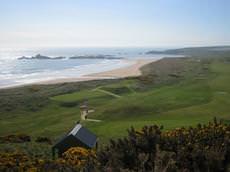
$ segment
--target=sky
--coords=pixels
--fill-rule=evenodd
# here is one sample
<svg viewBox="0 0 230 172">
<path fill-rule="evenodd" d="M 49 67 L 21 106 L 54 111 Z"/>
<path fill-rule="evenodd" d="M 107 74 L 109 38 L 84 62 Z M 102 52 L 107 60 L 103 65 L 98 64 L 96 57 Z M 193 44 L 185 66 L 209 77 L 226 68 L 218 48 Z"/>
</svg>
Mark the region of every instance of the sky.
<svg viewBox="0 0 230 172">
<path fill-rule="evenodd" d="M 21 48 L 36 47 L 122 47 L 167 47 L 190 46 L 229 45 L 230 45 L 230 0 L 0 0 L 0 48 L 23 47 Z"/>
</svg>

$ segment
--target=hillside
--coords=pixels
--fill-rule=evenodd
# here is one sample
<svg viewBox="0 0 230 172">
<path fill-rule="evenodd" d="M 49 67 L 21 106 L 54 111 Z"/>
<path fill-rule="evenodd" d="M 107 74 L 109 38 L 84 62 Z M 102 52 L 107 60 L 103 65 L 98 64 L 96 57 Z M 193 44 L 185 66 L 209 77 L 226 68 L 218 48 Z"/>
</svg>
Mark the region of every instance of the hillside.
<svg viewBox="0 0 230 172">
<path fill-rule="evenodd" d="M 229 57 L 230 53 L 230 46 L 213 46 L 211 47 L 192 47 L 184 48 L 174 49 L 170 49 L 162 51 L 151 51 L 145 53 L 147 54 L 172 54 L 176 55 L 193 56 L 213 56 L 222 56 Z"/>
<path fill-rule="evenodd" d="M 87 98 L 90 108 L 96 111 L 90 114 L 89 118 L 101 120 L 100 122 L 83 121 L 83 124 L 98 135 L 101 142 L 105 142 L 110 138 L 115 138 L 126 135 L 126 129 L 132 126 L 139 128 L 145 125 L 154 124 L 164 125 L 166 129 L 171 129 L 176 127 L 193 125 L 199 122 L 206 123 L 211 120 L 214 116 L 227 122 L 230 120 L 230 87 L 230 67 L 229 58 L 213 58 L 195 57 L 193 58 L 165 58 L 142 68 L 143 75 L 141 77 L 116 80 L 92 81 L 80 83 L 73 83 L 41 86 L 37 85 L 4 90 L 0 90 L 0 115 L 1 135 L 5 135 L 13 133 L 28 133 L 33 136 L 47 136 L 54 139 L 59 138 L 64 134 L 69 131 L 80 118 L 79 104 Z"/>
</svg>

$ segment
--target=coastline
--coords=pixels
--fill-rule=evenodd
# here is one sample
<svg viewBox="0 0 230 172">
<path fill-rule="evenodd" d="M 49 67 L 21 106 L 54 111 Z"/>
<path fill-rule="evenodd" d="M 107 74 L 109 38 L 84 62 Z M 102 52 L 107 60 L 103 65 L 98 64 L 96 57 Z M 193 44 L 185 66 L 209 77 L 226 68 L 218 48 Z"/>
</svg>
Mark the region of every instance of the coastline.
<svg viewBox="0 0 230 172">
<path fill-rule="evenodd" d="M 34 83 L 37 84 L 41 85 L 58 84 L 62 83 L 79 82 L 95 80 L 114 79 L 118 79 L 122 78 L 139 76 L 141 75 L 141 71 L 140 68 L 148 64 L 156 61 L 160 59 L 138 59 L 136 60 L 126 60 L 133 63 L 135 63 L 128 66 L 102 72 L 90 74 L 88 75 L 84 75 L 80 77 L 72 78 L 57 79 L 39 82 L 40 83 Z"/>
<path fill-rule="evenodd" d="M 80 76 L 80 77 L 63 78 L 57 79 L 52 79 L 44 81 L 40 81 L 32 83 L 16 85 L 15 86 L 1 87 L 0 88 L 0 89 L 4 89 L 17 88 L 32 85 L 48 85 L 65 83 L 80 82 L 96 80 L 114 79 L 118 79 L 122 78 L 139 76 L 141 75 L 141 71 L 140 68 L 148 64 L 156 61 L 160 59 L 158 58 L 156 59 L 134 59 L 136 60 L 130 59 L 125 59 L 126 62 L 130 63 L 130 65 L 121 67 L 115 69 L 109 70 L 102 72 L 94 73 Z"/>
</svg>

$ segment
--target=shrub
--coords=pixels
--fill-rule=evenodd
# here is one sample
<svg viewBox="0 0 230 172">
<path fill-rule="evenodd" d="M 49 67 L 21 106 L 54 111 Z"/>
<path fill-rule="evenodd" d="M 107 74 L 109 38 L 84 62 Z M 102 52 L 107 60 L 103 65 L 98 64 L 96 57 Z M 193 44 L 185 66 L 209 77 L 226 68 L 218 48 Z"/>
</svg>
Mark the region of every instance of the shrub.
<svg viewBox="0 0 230 172">
<path fill-rule="evenodd" d="M 30 136 L 23 134 L 16 134 L 18 135 L 11 134 L 13 135 L 1 136 L 0 139 L 0 143 L 19 143 L 30 142 L 31 140 Z"/>
<path fill-rule="evenodd" d="M 217 121 L 215 118 L 213 122 L 206 125 L 202 125 L 198 124 L 197 127 L 181 128 L 176 129 L 171 131 L 164 132 L 161 137 L 159 144 L 161 150 L 170 152 L 174 152 L 177 156 L 172 159 L 177 162 L 177 168 L 181 170 L 196 171 L 223 171 L 227 169 L 229 165 L 230 161 L 230 126 Z"/>
<path fill-rule="evenodd" d="M 229 171 L 230 167 L 230 124 L 224 124 L 220 121 L 215 120 L 205 125 L 199 124 L 195 127 L 184 128 L 184 127 L 179 128 L 169 131 L 162 132 L 162 127 L 155 125 L 143 127 L 141 130 L 137 130 L 132 127 L 128 132 L 128 136 L 121 139 L 111 140 L 109 144 L 97 151 L 85 149 L 80 147 L 71 148 L 64 153 L 62 157 L 56 160 L 47 160 L 36 157 L 29 157 L 25 154 L 21 153 L 0 153 L 0 171 L 65 171 L 73 172 L 78 171 L 95 172 L 99 171 L 102 172 L 119 171 L 128 172 L 141 171 L 146 172 L 151 171 L 160 172 L 165 171 L 169 172 L 173 171 L 196 172 L 210 171 L 208 172 L 225 171 Z"/>
<path fill-rule="evenodd" d="M 71 148 L 65 152 L 60 160 L 64 162 L 75 169 L 86 168 L 89 170 L 90 169 L 95 165 L 96 159 L 96 155 L 94 150 L 91 150 L 79 147 L 74 147 L 72 148 Z"/>
<path fill-rule="evenodd" d="M 98 152 L 98 160 L 101 165 L 101 170 L 110 169 L 114 171 L 125 169 L 137 171 L 153 171 L 155 166 L 154 162 L 156 153 L 156 145 L 160 137 L 161 132 L 159 127 L 155 125 L 149 127 L 145 126 L 139 131 L 132 128 L 128 131 L 128 138 L 118 139 L 117 141 L 113 140 L 110 141 L 110 144 Z"/>
<path fill-rule="evenodd" d="M 36 171 L 41 164 L 45 162 L 42 160 L 36 160 L 34 161 L 29 158 L 26 154 L 15 152 L 17 153 L 0 153 L 0 171 L 2 172 L 6 172 L 13 171 L 11 172 L 24 171 Z"/>
<path fill-rule="evenodd" d="M 184 127 L 165 132 L 161 132 L 161 128 L 157 126 L 146 126 L 139 131 L 132 128 L 128 133 L 128 137 L 116 140 L 111 140 L 110 144 L 98 152 L 98 160 L 100 164 L 100 170 L 105 171 L 109 169 L 113 171 L 122 171 L 120 170 L 136 171 L 201 171 L 199 172 L 208 171 L 212 172 L 219 171 L 225 171 L 229 170 L 230 162 L 230 125 L 219 122 L 215 119 L 207 125 L 201 125 L 199 124 L 195 127 L 184 128 Z"/>
<path fill-rule="evenodd" d="M 35 141 L 36 142 L 41 143 L 45 143 L 52 144 L 51 138 L 50 140 L 48 137 L 37 137 Z"/>
</svg>

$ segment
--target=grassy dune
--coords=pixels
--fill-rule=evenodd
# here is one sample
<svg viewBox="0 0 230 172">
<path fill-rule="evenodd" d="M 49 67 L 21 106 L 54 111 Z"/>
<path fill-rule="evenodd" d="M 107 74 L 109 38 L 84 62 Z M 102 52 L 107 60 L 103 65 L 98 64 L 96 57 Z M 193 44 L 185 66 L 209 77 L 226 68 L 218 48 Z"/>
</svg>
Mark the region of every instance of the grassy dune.
<svg viewBox="0 0 230 172">
<path fill-rule="evenodd" d="M 0 106 L 7 101 L 9 106 L 16 107 L 11 110 L 2 108 L 0 114 L 1 135 L 12 133 L 27 133 L 35 136 L 44 135 L 56 138 L 70 130 L 79 119 L 80 115 L 79 109 L 79 105 L 83 100 L 88 99 L 90 108 L 95 109 L 94 113 L 90 114 L 89 118 L 99 119 L 103 122 L 90 122 L 84 121 L 83 124 L 89 128 L 97 134 L 102 142 L 112 138 L 122 136 L 126 134 L 126 129 L 131 126 L 142 127 L 143 125 L 155 123 L 164 126 L 165 129 L 170 129 L 182 126 L 194 125 L 198 123 L 205 123 L 211 120 L 215 116 L 226 121 L 230 121 L 230 67 L 229 58 L 197 58 L 190 58 L 164 59 L 146 66 L 142 69 L 143 75 L 137 78 L 130 78 L 114 81 L 96 81 L 77 84 L 69 84 L 50 86 L 32 86 L 19 89 L 11 89 L 4 92 L 0 92 L 1 99 Z M 17 101 L 9 100 L 9 96 L 13 93 Z M 25 101 L 30 98 L 31 102 Z"/>
</svg>

